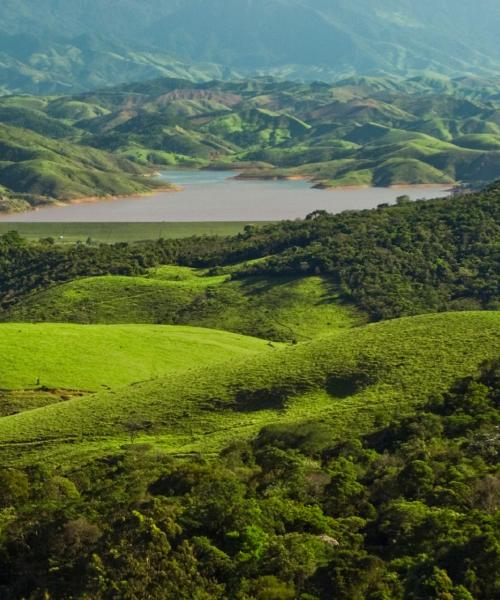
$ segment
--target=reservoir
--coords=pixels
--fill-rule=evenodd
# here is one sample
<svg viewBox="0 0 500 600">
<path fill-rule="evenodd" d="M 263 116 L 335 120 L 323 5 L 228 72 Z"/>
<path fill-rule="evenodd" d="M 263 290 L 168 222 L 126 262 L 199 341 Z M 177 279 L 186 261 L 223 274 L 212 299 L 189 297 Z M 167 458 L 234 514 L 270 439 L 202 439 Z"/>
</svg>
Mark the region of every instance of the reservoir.
<svg viewBox="0 0 500 600">
<path fill-rule="evenodd" d="M 61 206 L 46 207 L 30 212 L 0 216 L 0 221 L 21 222 L 171 222 L 230 221 L 268 221 L 301 218 L 316 210 L 324 210 L 334 213 L 350 210 L 369 209 L 383 203 L 394 203 L 398 196 L 407 195 L 414 199 L 427 199 L 447 196 L 449 192 L 448 186 L 415 186 L 391 188 L 370 188 L 323 190 L 312 189 L 309 181 L 288 181 L 235 180 L 235 171 L 168 170 L 160 175 L 161 179 L 181 187 L 182 191 L 170 192 L 155 192 L 146 196 L 77 203 Z"/>
</svg>

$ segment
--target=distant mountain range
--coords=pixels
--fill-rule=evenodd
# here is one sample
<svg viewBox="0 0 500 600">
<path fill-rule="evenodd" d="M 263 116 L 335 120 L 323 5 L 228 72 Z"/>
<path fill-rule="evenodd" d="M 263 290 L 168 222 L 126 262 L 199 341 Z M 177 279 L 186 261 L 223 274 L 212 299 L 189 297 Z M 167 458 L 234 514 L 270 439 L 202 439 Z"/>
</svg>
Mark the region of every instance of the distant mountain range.
<svg viewBox="0 0 500 600">
<path fill-rule="evenodd" d="M 409 75 L 425 71 L 452 75 L 468 73 L 492 73 L 500 71 L 500 3 L 495 0 L 311 0 L 3 0 L 0 6 L 0 93 L 16 92 L 45 93 L 75 92 L 159 76 L 182 77 L 194 80 L 225 79 L 263 74 L 306 80 L 334 80 L 355 74 L 386 75 Z"/>
</svg>

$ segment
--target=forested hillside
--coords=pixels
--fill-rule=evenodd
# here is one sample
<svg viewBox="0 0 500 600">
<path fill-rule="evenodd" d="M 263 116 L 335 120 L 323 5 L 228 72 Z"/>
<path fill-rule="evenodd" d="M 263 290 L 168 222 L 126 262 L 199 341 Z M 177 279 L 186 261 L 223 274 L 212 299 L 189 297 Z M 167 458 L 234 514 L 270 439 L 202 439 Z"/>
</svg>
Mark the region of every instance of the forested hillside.
<svg viewBox="0 0 500 600">
<path fill-rule="evenodd" d="M 59 245 L 51 238 L 28 242 L 13 231 L 0 237 L 0 352 L 3 357 L 0 378 L 0 596 L 6 600 L 211 599 L 268 600 L 381 600 L 491 600 L 499 595 L 500 542 L 498 532 L 499 489 L 498 466 L 500 316 L 499 299 L 500 186 L 495 184 L 478 193 L 413 203 L 402 197 L 397 206 L 333 215 L 316 211 L 304 219 L 250 227 L 234 237 L 209 236 L 132 243 Z"/>
<path fill-rule="evenodd" d="M 486 362 L 478 374 L 458 380 L 448 391 L 435 395 L 413 416 L 398 417 L 372 435 L 338 437 L 335 428 L 320 419 L 305 424 L 268 426 L 248 442 L 234 441 L 211 461 L 196 457 L 180 461 L 146 444 L 128 444 L 114 454 L 67 471 L 47 465 L 0 469 L 0 503 L 3 517 L 1 547 L 3 567 L 0 577 L 2 598 L 76 598 L 143 597 L 172 598 L 325 599 L 380 598 L 426 600 L 430 598 L 493 599 L 499 595 L 500 546 L 497 533 L 499 388 L 498 362 Z"/>
</svg>

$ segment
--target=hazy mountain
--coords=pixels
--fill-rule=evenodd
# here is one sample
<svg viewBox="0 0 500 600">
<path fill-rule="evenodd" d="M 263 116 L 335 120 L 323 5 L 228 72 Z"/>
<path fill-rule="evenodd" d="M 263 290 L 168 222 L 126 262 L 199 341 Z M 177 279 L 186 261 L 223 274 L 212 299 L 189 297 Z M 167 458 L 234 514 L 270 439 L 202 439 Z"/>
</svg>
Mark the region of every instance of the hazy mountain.
<svg viewBox="0 0 500 600">
<path fill-rule="evenodd" d="M 427 70 L 450 74 L 479 71 L 487 72 L 500 70 L 500 3 L 495 0 L 378 0 L 35 0 L 3 0 L 0 7 L 0 90 L 59 91 L 66 89 L 78 90 L 161 75 L 181 76 L 199 79 L 263 72 L 307 79 L 333 79 L 350 74 L 405 74 Z"/>
</svg>

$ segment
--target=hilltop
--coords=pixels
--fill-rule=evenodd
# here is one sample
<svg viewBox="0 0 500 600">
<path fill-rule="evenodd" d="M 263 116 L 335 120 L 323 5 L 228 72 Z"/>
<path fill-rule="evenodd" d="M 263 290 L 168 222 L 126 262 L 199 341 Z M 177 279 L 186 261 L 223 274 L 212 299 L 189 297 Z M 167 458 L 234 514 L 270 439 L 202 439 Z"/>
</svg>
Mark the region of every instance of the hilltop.
<svg viewBox="0 0 500 600">
<path fill-rule="evenodd" d="M 8 312 L 8 321 L 42 322 L 107 323 L 157 323 L 198 326 L 237 332 L 277 341 L 304 341 L 338 328 L 349 327 L 363 322 L 364 318 L 354 308 L 340 301 L 338 290 L 324 277 L 251 277 L 243 281 L 231 281 L 230 275 L 210 275 L 204 270 L 168 266 L 150 269 L 144 276 L 102 276 L 90 278 L 81 278 L 32 294 Z"/>
<path fill-rule="evenodd" d="M 200 365 L 222 362 L 239 355 L 248 356 L 270 348 L 265 340 L 213 330 L 191 327 L 152 326 L 140 325 L 80 326 L 68 324 L 49 324 L 9 323 L 0 325 L 0 344 L 5 357 L 4 368 L 0 377 L 0 387 L 4 390 L 34 390 L 40 388 L 78 390 L 85 392 L 93 392 L 106 388 L 116 388 L 142 380 L 148 380 L 162 375 L 175 373 L 191 369 L 193 363 Z"/>
</svg>

